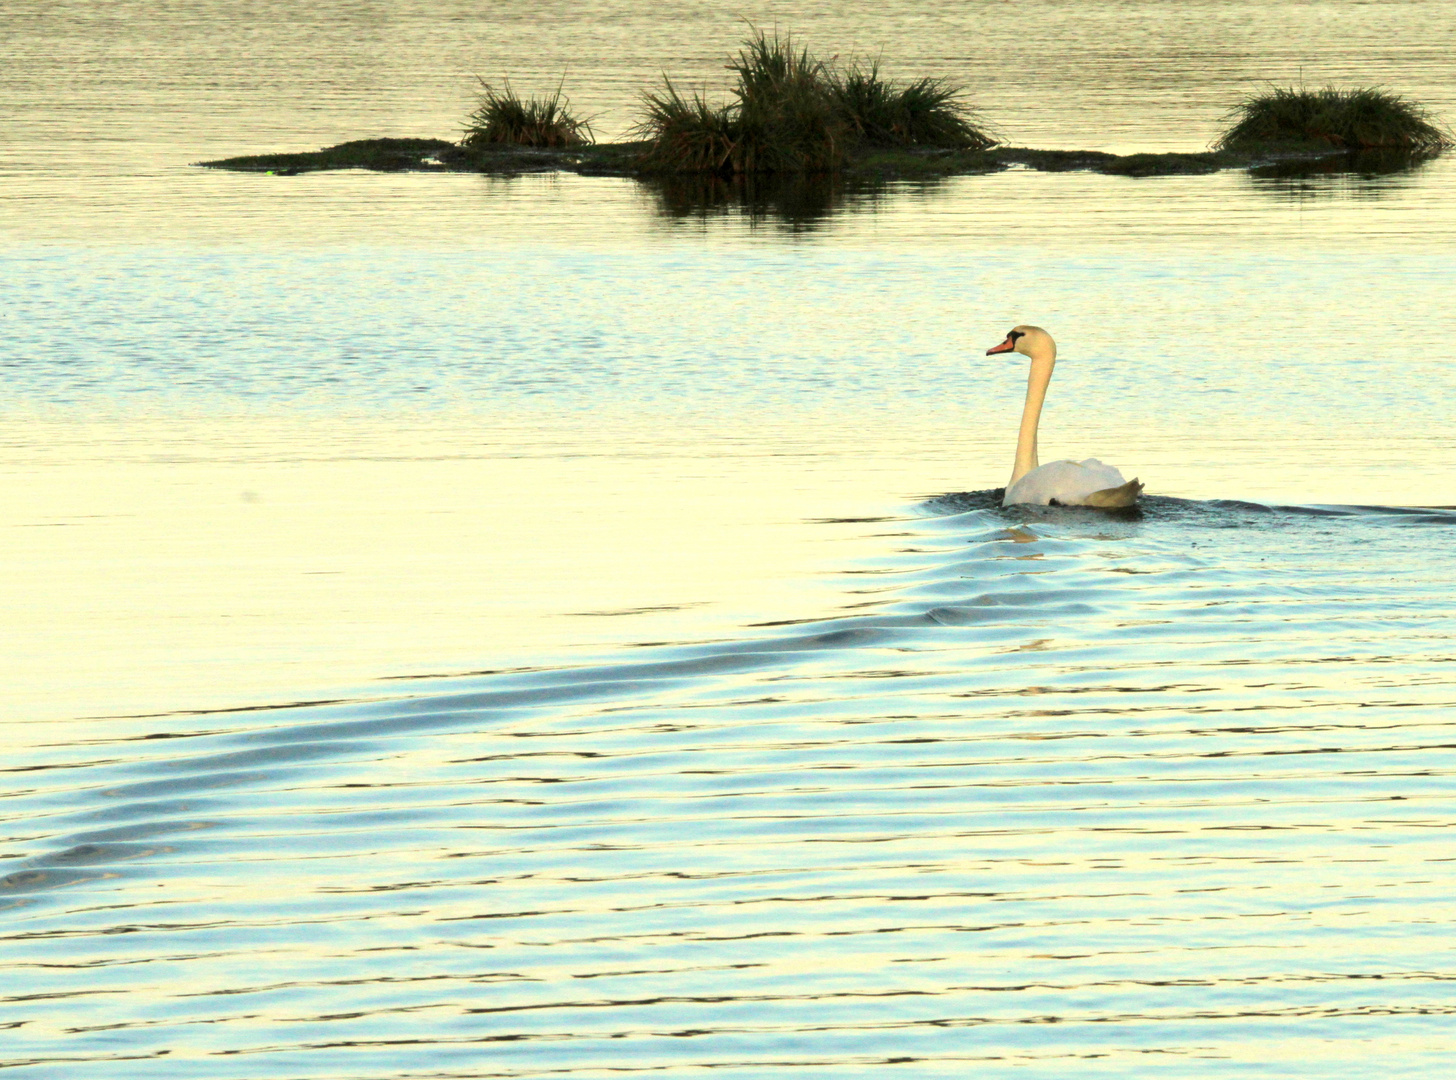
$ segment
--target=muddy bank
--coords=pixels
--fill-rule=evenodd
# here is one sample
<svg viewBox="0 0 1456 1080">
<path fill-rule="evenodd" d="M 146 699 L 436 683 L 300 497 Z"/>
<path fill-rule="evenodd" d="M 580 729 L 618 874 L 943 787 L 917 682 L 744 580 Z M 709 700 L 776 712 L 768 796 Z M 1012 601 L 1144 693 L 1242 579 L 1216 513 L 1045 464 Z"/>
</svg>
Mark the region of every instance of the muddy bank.
<svg viewBox="0 0 1456 1080">
<path fill-rule="evenodd" d="M 1425 156 L 1387 152 L 1354 154 L 1324 145 L 1299 145 L 1188 153 L 1144 153 L 1121 155 L 1095 151 L 1051 150 L 999 146 L 983 150 L 869 149 L 854 156 L 840 172 L 845 178 L 887 181 L 992 173 L 1015 167 L 1051 172 L 1078 170 L 1125 176 L 1198 175 L 1230 169 L 1276 169 L 1287 175 L 1291 170 L 1391 172 L 1417 165 Z M 312 152 L 251 155 L 197 163 L 205 167 L 235 171 L 290 175 L 323 170 L 362 169 L 379 171 L 466 172 L 499 175 L 552 172 L 644 178 L 655 175 L 639 165 L 645 143 L 606 143 L 566 149 L 543 149 L 515 146 L 465 147 L 444 140 L 384 138 L 352 141 Z"/>
</svg>

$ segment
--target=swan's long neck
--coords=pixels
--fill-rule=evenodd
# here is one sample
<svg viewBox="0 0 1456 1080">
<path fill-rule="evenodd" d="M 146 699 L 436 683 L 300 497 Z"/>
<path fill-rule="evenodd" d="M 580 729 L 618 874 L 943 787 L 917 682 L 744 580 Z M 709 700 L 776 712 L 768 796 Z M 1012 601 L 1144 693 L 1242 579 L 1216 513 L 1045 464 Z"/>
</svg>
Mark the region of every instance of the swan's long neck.
<svg viewBox="0 0 1456 1080">
<path fill-rule="evenodd" d="M 1008 485 L 1014 484 L 1027 473 L 1038 467 L 1037 435 L 1041 411 L 1055 362 L 1055 347 L 1045 350 L 1038 350 L 1032 355 L 1025 403 L 1019 432 L 1013 473 Z"/>
</svg>

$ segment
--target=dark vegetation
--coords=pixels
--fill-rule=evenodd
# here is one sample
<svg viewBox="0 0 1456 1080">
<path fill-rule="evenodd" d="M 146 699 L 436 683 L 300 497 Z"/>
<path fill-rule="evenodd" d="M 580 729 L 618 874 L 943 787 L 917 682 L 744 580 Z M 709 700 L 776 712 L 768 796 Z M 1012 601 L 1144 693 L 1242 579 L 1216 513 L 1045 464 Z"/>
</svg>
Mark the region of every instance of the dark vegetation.
<svg viewBox="0 0 1456 1080">
<path fill-rule="evenodd" d="M 643 95 L 643 115 L 627 142 L 597 144 L 588 121 L 573 114 L 560 83 L 550 95 L 522 99 L 510 86 L 481 82 L 481 95 L 459 144 L 436 139 L 361 139 L 310 153 L 256 155 L 202 163 L 210 167 L 288 175 L 328 169 L 463 171 L 500 175 L 554 171 L 637 177 L 653 184 L 665 212 L 675 216 L 734 206 L 810 221 L 843 199 L 877 198 L 887 180 L 933 183 L 944 177 L 1024 167 L 1041 171 L 1085 170 L 1124 176 L 1192 175 L 1236 168 L 1275 179 L 1318 174 L 1384 175 L 1410 169 L 1452 145 L 1454 137 L 1416 104 L 1379 89 L 1314 90 L 1273 87 L 1244 101 L 1228 116 L 1229 125 L 1207 152 L 1118 155 L 1093 151 L 1040 150 L 999 145 L 969 106 L 963 88 L 944 79 L 924 78 L 898 83 L 882 78 L 878 61 L 823 62 L 785 36 L 754 31 L 728 65 L 735 81 L 718 104 L 701 92 L 684 93 L 670 80 Z"/>
<path fill-rule="evenodd" d="M 880 77 L 878 61 L 866 63 L 852 62 L 843 73 L 831 72 L 833 95 L 858 138 L 870 146 L 927 147 L 981 150 L 997 143 L 966 102 L 963 89 L 942 79 L 923 77 L 900 87 Z"/>
<path fill-rule="evenodd" d="M 1195 153 L 1144 153 L 1121 155 L 1097 151 L 1065 151 L 996 146 L 981 150 L 949 150 L 914 147 L 861 147 L 832 174 L 874 181 L 919 180 L 997 172 L 1016 166 L 1044 172 L 1086 171 L 1134 177 L 1207 174 L 1226 169 L 1278 170 L 1281 174 L 1367 172 L 1373 175 L 1403 171 L 1430 157 L 1397 150 L 1352 152 L 1307 143 L 1289 146 L 1269 145 Z M 209 168 L 288 175 L 327 170 L 349 169 L 469 172 L 508 176 L 536 172 L 565 172 L 645 178 L 680 177 L 683 191 L 693 187 L 699 177 L 706 191 L 723 189 L 715 180 L 749 176 L 823 176 L 827 173 L 766 173 L 701 170 L 668 170 L 643 166 L 653 147 L 647 142 L 588 144 L 564 149 L 498 144 L 469 147 L 436 139 L 384 138 L 354 141 L 312 152 L 251 155 L 199 163 Z"/>
<path fill-rule="evenodd" d="M 200 163 L 205 166 L 236 171 L 264 172 L 276 175 L 296 175 L 304 172 L 355 168 L 377 171 L 424 171 L 432 166 L 443 167 L 441 157 L 459 149 L 455 144 L 437 139 L 380 138 L 347 142 L 312 152 L 251 155 Z"/>
<path fill-rule="evenodd" d="M 583 174 L 636 175 L 636 162 L 642 148 L 637 144 L 588 144 L 565 148 L 535 147 L 498 143 L 470 146 L 438 139 L 381 138 L 353 141 L 311 152 L 251 155 L 199 163 L 206 167 L 247 172 L 263 172 L 275 175 L 294 175 L 315 171 L 359 169 L 378 171 L 445 171 L 513 175 L 534 172 L 569 171 Z"/>
<path fill-rule="evenodd" d="M 653 196 L 659 216 L 678 223 L 701 223 L 725 216 L 742 216 L 755 225 L 770 222 L 791 232 L 807 232 L 846 210 L 874 206 L 892 190 L 890 184 L 872 177 L 850 176 L 843 172 L 815 173 L 740 173 L 736 174 L 671 172 L 648 175 L 639 179 Z M 936 176 L 914 186 L 930 190 L 942 181 Z M 902 182 L 895 185 L 895 190 L 902 192 L 913 186 Z"/>
<path fill-rule="evenodd" d="M 468 119 L 461 145 L 468 147 L 506 145 L 539 148 L 569 148 L 585 145 L 594 141 L 589 121 L 574 115 L 562 93 L 564 80 L 550 96 L 520 98 L 505 80 L 500 89 L 480 78 L 481 89 L 478 106 Z"/>
<path fill-rule="evenodd" d="M 1347 150 L 1392 149 L 1433 154 L 1452 145 L 1452 135 L 1432 121 L 1421 106 L 1390 92 L 1374 88 L 1342 90 L 1331 87 L 1318 90 L 1272 87 L 1241 102 L 1227 118 L 1232 122 L 1214 144 L 1216 149 L 1227 150 L 1281 144 L 1311 143 Z"/>
<path fill-rule="evenodd" d="M 901 87 L 880 77 L 878 63 L 852 63 L 843 71 L 815 58 L 806 48 L 796 48 L 791 37 L 754 32 L 728 66 L 738 76 L 728 101 L 715 106 L 701 93 L 684 94 L 666 77 L 662 91 L 643 94 L 645 116 L 634 132 L 646 145 L 639 164 L 643 171 L 741 173 L 778 172 L 822 172 L 840 169 L 855 152 L 874 147 L 982 150 L 995 143 L 978 125 L 961 89 L 940 79 L 922 78 Z"/>
</svg>

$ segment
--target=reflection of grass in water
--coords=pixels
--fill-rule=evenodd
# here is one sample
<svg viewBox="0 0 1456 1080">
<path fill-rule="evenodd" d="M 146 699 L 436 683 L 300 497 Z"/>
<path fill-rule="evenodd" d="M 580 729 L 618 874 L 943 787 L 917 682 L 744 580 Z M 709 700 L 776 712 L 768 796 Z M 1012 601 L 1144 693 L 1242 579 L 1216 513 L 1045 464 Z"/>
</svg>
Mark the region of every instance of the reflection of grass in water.
<svg viewBox="0 0 1456 1080">
<path fill-rule="evenodd" d="M 1299 199 L 1343 197 L 1362 199 L 1382 198 L 1406 187 L 1416 171 L 1436 157 L 1436 153 L 1387 148 L 1360 151 L 1323 158 L 1278 161 L 1250 168 L 1248 175 L 1259 189 Z"/>
<path fill-rule="evenodd" d="M 478 106 L 468 119 L 461 146 L 478 147 L 500 144 L 533 147 L 563 148 L 586 145 L 594 140 L 589 122 L 574 115 L 562 93 L 564 80 L 550 96 L 521 98 L 505 80 L 500 89 L 480 78 L 482 90 Z"/>
<path fill-rule="evenodd" d="M 764 174 L 670 173 L 643 179 L 644 184 L 652 191 L 659 214 L 673 221 L 705 221 L 738 213 L 755 223 L 772 220 L 793 231 L 806 231 L 826 222 L 840 212 L 870 208 L 888 192 L 888 185 L 879 180 L 849 180 L 838 174 Z"/>
<path fill-rule="evenodd" d="M 738 77 L 729 102 L 714 106 L 699 92 L 684 97 L 668 78 L 662 91 L 644 93 L 645 116 L 634 133 L 649 142 L 641 163 L 647 170 L 733 173 L 830 171 L 840 166 L 860 146 L 930 147 L 979 150 L 995 143 L 976 123 L 959 87 L 940 79 L 922 78 L 900 87 L 879 77 L 878 64 L 852 64 L 843 73 L 814 58 L 807 49 L 796 49 L 791 38 L 755 31 L 728 66 Z"/>
<path fill-rule="evenodd" d="M 1239 149 L 1274 143 L 1317 143 L 1354 149 L 1395 148 L 1411 151 L 1436 152 L 1453 144 L 1451 134 L 1435 123 L 1421 106 L 1388 91 L 1372 88 L 1345 90 L 1272 87 L 1264 93 L 1253 95 L 1237 106 L 1229 116 L 1230 125 L 1213 145 L 1219 149 Z"/>
<path fill-rule="evenodd" d="M 1363 178 L 1372 178 L 1405 174 L 1426 164 L 1437 156 L 1434 152 L 1394 148 L 1378 148 L 1319 158 L 1277 161 L 1251 168 L 1250 175 L 1257 177 L 1279 177 L 1300 178 L 1320 176 L 1357 176 Z"/>
</svg>

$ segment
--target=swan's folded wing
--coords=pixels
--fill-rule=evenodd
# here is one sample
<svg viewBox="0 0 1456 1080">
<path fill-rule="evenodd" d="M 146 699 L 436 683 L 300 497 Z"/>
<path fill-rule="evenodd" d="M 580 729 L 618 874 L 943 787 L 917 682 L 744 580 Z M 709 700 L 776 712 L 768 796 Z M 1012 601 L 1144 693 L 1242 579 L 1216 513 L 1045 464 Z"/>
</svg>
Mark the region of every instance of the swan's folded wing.
<svg viewBox="0 0 1456 1080">
<path fill-rule="evenodd" d="M 1086 496 L 1085 505 L 1107 509 L 1134 506 L 1145 485 L 1135 478 L 1122 485 L 1103 489 L 1093 492 Z"/>
</svg>

